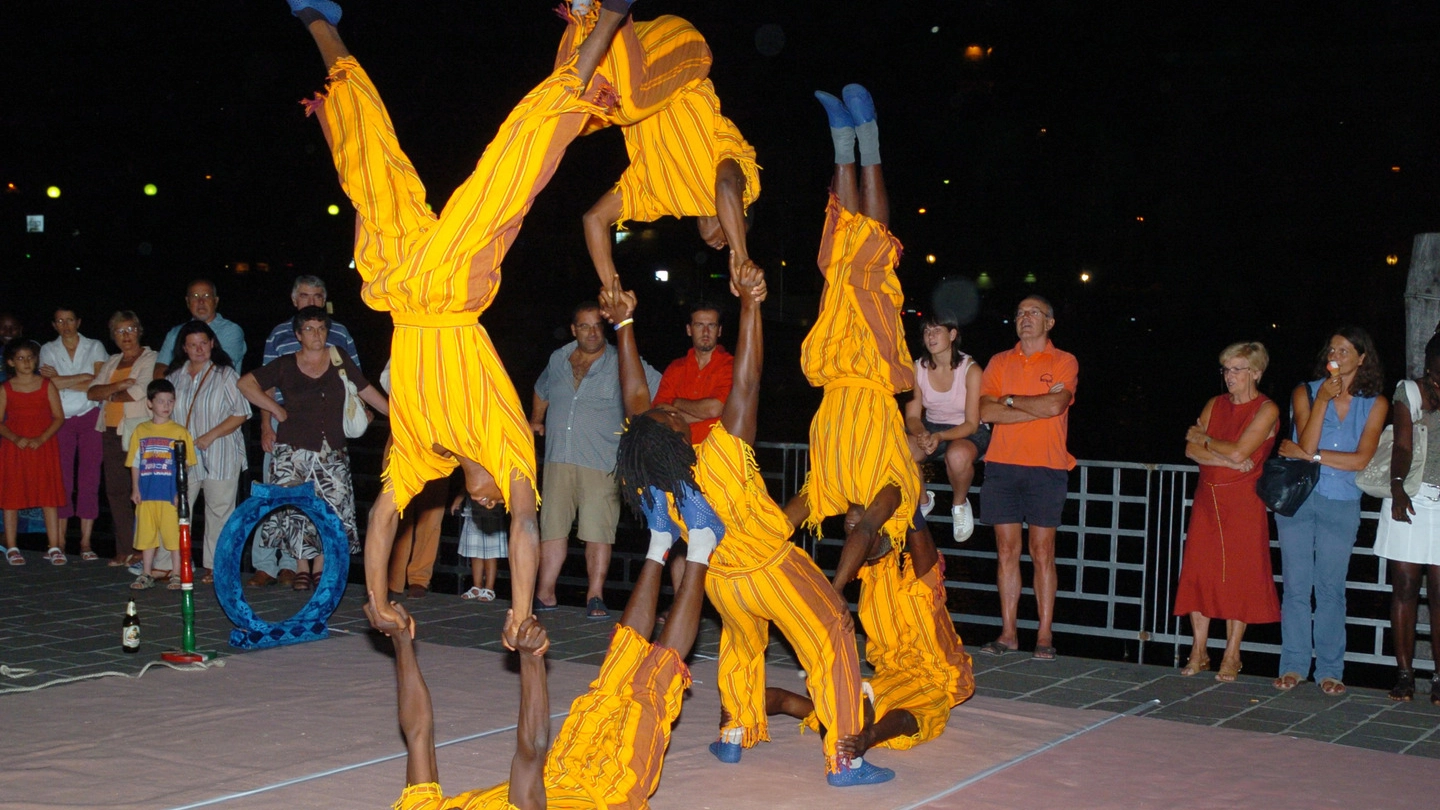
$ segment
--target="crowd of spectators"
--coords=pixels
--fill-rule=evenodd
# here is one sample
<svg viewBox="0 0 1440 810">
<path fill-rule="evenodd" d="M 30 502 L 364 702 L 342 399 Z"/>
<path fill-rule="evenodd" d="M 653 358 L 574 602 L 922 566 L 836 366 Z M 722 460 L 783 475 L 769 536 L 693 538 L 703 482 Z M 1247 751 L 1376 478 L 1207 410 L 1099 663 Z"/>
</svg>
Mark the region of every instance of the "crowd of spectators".
<svg viewBox="0 0 1440 810">
<path fill-rule="evenodd" d="M 297 278 L 290 297 L 297 314 L 272 328 L 258 368 L 241 369 L 247 348 L 243 328 L 219 314 L 220 293 L 209 279 L 192 280 L 183 299 L 191 318 L 169 329 L 158 353 L 146 346 L 144 325 L 133 311 L 117 311 L 105 322 L 113 353 L 85 333 L 81 313 L 66 305 L 52 312 L 53 339 L 43 345 L 25 339 L 19 319 L 0 312 L 0 496 L 8 564 L 26 563 L 16 544 L 20 510 L 40 510 L 51 564 L 63 566 L 71 518 L 79 517 L 79 561 L 99 561 L 95 533 L 103 484 L 113 527 L 108 564 L 165 578 L 177 567 L 162 547 L 145 567 L 137 550 L 129 440 L 136 427 L 155 416 L 146 392 L 161 379 L 174 390 L 173 421 L 191 436 L 196 462 L 187 486 L 201 529 L 199 582 L 211 582 L 219 533 L 247 486 L 246 424 L 258 409 L 263 482 L 312 485 L 340 516 L 353 554 L 361 545 L 343 417 L 347 379 L 373 412 L 387 413 L 387 394 L 364 376 L 352 334 L 328 316 L 324 280 L 308 275 Z M 1201 466 L 1174 612 L 1189 619 L 1195 642 L 1181 675 L 1209 670 L 1209 623 L 1225 621 L 1225 643 L 1217 680 L 1233 681 L 1241 670 L 1240 647 L 1247 625 L 1281 622 L 1283 642 L 1276 689 L 1290 689 L 1312 676 L 1327 695 L 1344 693 L 1345 579 L 1361 516 L 1356 474 L 1370 462 L 1391 412 L 1377 350 L 1365 330 L 1344 326 L 1329 337 L 1318 354 L 1313 379 L 1294 387 L 1286 412 L 1258 390 L 1270 357 L 1259 342 L 1232 343 L 1219 354 L 1225 393 L 1208 401 L 1186 435 L 1185 454 Z M 1053 345 L 1054 307 L 1040 296 L 1028 296 L 1016 308 L 1017 345 L 984 363 L 960 351 L 959 324 L 934 315 L 924 321 L 914 394 L 904 406 L 913 459 L 943 473 L 950 485 L 953 538 L 964 543 L 977 523 L 968 495 L 980 460 L 987 471 L 979 518 L 995 530 L 1002 630 L 981 652 L 1002 656 L 1017 650 L 1021 552 L 1028 539 L 1039 623 L 1034 655 L 1051 660 L 1056 578 L 1054 548 L 1074 459 L 1067 450 L 1068 414 L 1079 378 L 1076 359 Z M 570 342 L 554 350 L 535 383 L 531 425 L 544 447 L 541 566 L 534 609 L 554 609 L 559 575 L 574 536 L 584 547 L 587 616 L 606 619 L 604 592 L 621 507 L 613 472 L 622 415 L 617 359 L 598 305 L 587 301 L 573 311 Z M 1391 615 L 1399 673 L 1393 699 L 1412 699 L 1417 595 L 1425 582 L 1434 608 L 1440 589 L 1435 540 L 1440 533 L 1440 341 L 1439 336 L 1426 347 L 1425 375 L 1396 389 L 1393 496 L 1384 503 L 1375 552 L 1388 562 L 1393 589 Z M 429 589 L 444 512 L 459 513 L 474 578 L 466 599 L 493 601 L 497 560 L 505 555 L 503 522 L 437 481 L 409 509 L 390 566 L 390 597 L 422 598 Z M 703 441 L 727 399 L 733 359 L 723 345 L 720 308 L 700 302 L 685 327 L 692 348 L 661 372 L 644 367 L 655 400 L 684 413 L 694 444 Z M 255 535 L 248 585 L 308 588 L 324 563 L 315 526 L 295 511 L 272 514 Z M 1284 602 L 1273 587 L 1269 517 L 1254 485 L 1274 447 L 1279 456 L 1318 463 L 1320 480 L 1293 516 L 1277 515 Z M 1416 494 L 1401 487 L 1413 457 L 1423 459 L 1423 483 Z M 675 554 L 674 586 L 684 569 L 683 546 Z M 1428 428 L 1428 455 L 1411 445 Z M 927 492 L 920 509 L 929 514 L 935 497 Z"/>
</svg>

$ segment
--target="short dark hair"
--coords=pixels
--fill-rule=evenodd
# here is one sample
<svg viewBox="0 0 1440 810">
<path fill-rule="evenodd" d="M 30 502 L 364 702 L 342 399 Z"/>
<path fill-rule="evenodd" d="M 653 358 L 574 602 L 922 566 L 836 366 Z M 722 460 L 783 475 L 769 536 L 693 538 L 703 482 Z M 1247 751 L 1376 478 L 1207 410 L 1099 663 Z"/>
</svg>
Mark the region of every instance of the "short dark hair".
<svg viewBox="0 0 1440 810">
<path fill-rule="evenodd" d="M 313 321 L 319 321 L 323 323 L 328 333 L 332 325 L 332 319 L 323 307 L 309 306 L 298 310 L 292 320 L 292 330 L 298 338 L 305 323 Z"/>
<path fill-rule="evenodd" d="M 597 300 L 587 300 L 578 303 L 572 312 L 572 316 L 571 325 L 576 324 L 581 313 L 591 311 L 603 311 Z"/>
<path fill-rule="evenodd" d="M 933 311 L 922 319 L 922 331 L 932 327 L 939 327 L 955 331 L 956 337 L 952 344 L 950 364 L 951 369 L 957 368 L 964 356 L 958 349 L 959 341 L 959 325 L 952 313 L 941 313 Z M 929 351 L 921 352 L 920 363 L 926 368 L 936 368 Z"/>
<path fill-rule="evenodd" d="M 708 311 L 716 313 L 718 321 L 724 314 L 720 306 L 705 299 L 701 299 L 690 306 L 687 318 L 687 323 L 691 320 L 696 313 Z"/>
<path fill-rule="evenodd" d="M 157 379 L 152 381 L 147 385 L 146 392 L 147 400 L 153 401 L 157 395 L 164 393 L 175 395 L 175 389 L 172 383 L 165 379 Z"/>
</svg>

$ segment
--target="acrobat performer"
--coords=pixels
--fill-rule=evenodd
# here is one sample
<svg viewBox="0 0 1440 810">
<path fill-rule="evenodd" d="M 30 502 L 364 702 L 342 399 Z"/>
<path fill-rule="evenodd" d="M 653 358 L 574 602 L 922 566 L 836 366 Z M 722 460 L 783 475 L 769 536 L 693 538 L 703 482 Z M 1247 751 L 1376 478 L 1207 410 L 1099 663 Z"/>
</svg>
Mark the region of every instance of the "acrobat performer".
<svg viewBox="0 0 1440 810">
<path fill-rule="evenodd" d="M 765 702 L 765 651 L 772 622 L 792 642 L 826 733 L 823 739 L 828 784 L 842 786 L 879 783 L 893 778 L 894 772 L 857 758 L 841 757 L 837 740 L 862 730 L 860 683 L 853 624 L 846 606 L 813 561 L 790 541 L 797 521 L 770 498 L 753 454 L 763 350 L 760 304 L 767 294 L 762 270 L 731 256 L 731 278 L 742 299 L 731 392 L 718 423 L 700 446 L 690 445 L 688 424 L 680 413 L 665 405 L 653 408 L 633 332 L 635 298 L 632 292 L 606 290 L 601 303 L 617 326 L 622 393 L 629 419 L 618 449 L 616 476 L 624 493 L 649 493 L 655 487 L 681 506 L 665 517 L 647 514 L 652 523 L 674 524 L 694 542 L 697 532 L 684 513 L 684 489 L 694 484 L 717 513 L 725 528 L 725 540 L 713 553 L 705 591 L 723 619 L 717 677 L 723 711 L 719 737 L 709 748 L 722 763 L 739 763 L 743 750 L 769 738 Z"/>
<path fill-rule="evenodd" d="M 518 397 L 478 316 L 493 302 L 501 280 L 501 263 L 533 201 L 552 176 L 566 148 L 591 116 L 603 114 L 615 91 L 606 80 L 591 78 L 624 14 L 605 14 L 578 51 L 517 103 L 469 177 L 456 190 L 437 216 L 427 206 L 424 186 L 400 146 L 378 91 L 337 33 L 341 8 L 328 0 L 286 0 L 313 37 L 328 70 L 327 89 L 305 105 L 320 121 L 344 190 L 356 208 L 355 265 L 363 280 L 362 297 L 370 308 L 390 312 L 393 318 L 391 416 L 393 447 L 384 471 L 384 486 L 371 511 L 365 553 L 367 589 L 386 594 L 386 569 L 399 514 L 427 481 L 445 477 L 461 463 L 470 495 L 485 507 L 504 502 L 511 513 L 510 559 L 515 617 L 504 633 L 508 640 L 531 609 L 538 543 L 533 439 Z"/>
<path fill-rule="evenodd" d="M 938 552 L 923 516 L 916 512 L 914 529 L 907 535 L 906 552 L 893 549 L 875 562 L 861 566 L 858 576 L 861 582 L 858 612 L 866 637 L 866 659 L 876 672 L 866 683 L 865 726 L 860 734 L 842 738 L 837 745 L 842 755 L 862 756 L 873 746 L 905 750 L 938 737 L 945 729 L 952 709 L 973 695 L 974 685 L 971 656 L 966 652 L 949 615 Z M 767 691 L 767 711 L 801 718 L 813 731 L 821 728 L 810 698 L 771 686 Z M 861 518 L 863 511 L 857 504 L 846 513 L 847 532 Z"/>
<path fill-rule="evenodd" d="M 687 20 L 668 15 L 636 24 L 627 19 L 616 34 L 598 70 L 617 89 L 618 103 L 586 128 L 588 132 L 612 125 L 621 127 L 631 164 L 613 187 L 583 217 L 587 246 L 603 287 L 618 285 L 612 253 L 611 226 L 629 221 L 652 222 L 665 216 L 696 217 L 700 238 L 717 251 L 727 246 L 742 263 L 748 261 L 746 210 L 760 195 L 759 171 L 754 151 L 731 120 L 721 114 L 720 100 L 708 78 L 712 55 L 702 35 Z M 573 3 L 567 30 L 558 51 L 557 65 L 567 61 L 582 42 L 589 41 L 591 27 L 604 24 L 614 0 L 607 0 L 596 9 L 583 2 Z"/>
<path fill-rule="evenodd" d="M 909 453 L 903 419 L 893 395 L 914 387 L 913 364 L 905 343 L 900 314 L 904 296 L 894 271 L 903 247 L 887 228 L 889 208 L 880 159 L 875 109 L 868 91 L 853 83 L 843 89 L 844 102 L 825 92 L 815 93 L 826 109 L 835 150 L 835 165 L 818 263 L 825 280 L 818 317 L 802 345 L 802 367 L 811 385 L 824 388 L 823 399 L 810 427 L 810 473 L 805 489 L 809 513 L 806 525 L 817 529 L 824 518 L 845 513 L 853 503 L 863 507 L 864 515 L 847 535 L 832 583 L 838 591 L 853 579 L 863 562 L 902 544 L 917 503 L 922 482 Z M 860 153 L 859 185 L 854 153 L 857 140 Z"/>
<path fill-rule="evenodd" d="M 657 642 L 648 642 L 655 625 L 656 607 L 670 540 L 657 531 L 597 677 L 587 692 L 576 699 L 553 745 L 549 741 L 550 718 L 544 650 L 549 646 L 546 631 L 534 615 L 517 626 L 515 646 L 520 653 L 521 693 L 516 749 L 507 783 L 446 798 L 440 788 L 434 741 L 434 721 L 430 695 L 415 658 L 413 621 L 399 604 L 390 605 L 391 618 L 380 613 L 373 590 L 365 610 L 374 625 L 394 639 L 398 693 L 398 715 L 408 750 L 407 785 L 394 810 L 509 810 L 577 810 L 601 807 L 644 807 L 659 784 L 665 752 L 691 678 L 683 661 L 695 642 L 702 608 L 708 558 L 724 532 L 707 534 L 708 544 L 692 536 L 685 577 Z M 691 502 L 702 501 L 700 494 L 691 491 Z"/>
</svg>

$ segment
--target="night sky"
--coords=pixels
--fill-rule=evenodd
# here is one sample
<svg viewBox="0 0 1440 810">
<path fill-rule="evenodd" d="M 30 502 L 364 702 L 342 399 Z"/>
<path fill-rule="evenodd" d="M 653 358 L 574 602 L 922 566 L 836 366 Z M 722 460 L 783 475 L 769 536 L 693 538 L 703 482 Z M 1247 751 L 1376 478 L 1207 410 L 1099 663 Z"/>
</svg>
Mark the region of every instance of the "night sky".
<svg viewBox="0 0 1440 810">
<path fill-rule="evenodd" d="M 1057 303 L 1056 344 L 1077 354 L 1082 368 L 1070 444 L 1079 457 L 1181 462 L 1185 427 L 1219 388 L 1216 354 L 1233 340 L 1262 339 L 1273 355 L 1262 389 L 1278 398 L 1305 375 L 1333 326 L 1355 322 L 1375 334 L 1391 381 L 1403 370 L 1403 285 L 1414 234 L 1439 230 L 1440 14 L 1432 4 L 1384 2 L 1236 10 L 1210 4 L 1041 2 L 638 2 L 637 19 L 672 13 L 690 18 L 709 40 L 723 109 L 757 149 L 763 176 L 750 249 L 771 280 L 761 439 L 801 440 L 817 398 L 798 371 L 798 349 L 821 286 L 814 265 L 832 153 L 822 112 L 810 93 L 860 81 L 875 94 L 895 232 L 907 247 L 900 271 L 913 310 L 925 311 L 932 283 L 949 274 L 989 280 L 980 318 L 963 332 L 963 347 L 983 358 L 1014 343 L 1006 315 L 1032 289 Z M 388 352 L 388 318 L 363 307 L 349 259 L 354 225 L 318 127 L 295 102 L 322 86 L 323 68 L 307 34 L 279 0 L 194 5 L 151 2 L 4 3 L 0 13 L 0 307 L 23 318 L 29 334 L 49 340 L 48 314 L 60 302 L 79 308 L 92 337 L 115 308 L 138 310 L 156 347 L 165 329 L 183 319 L 183 282 L 204 275 L 219 283 L 222 312 L 247 328 L 254 361 L 267 330 L 291 312 L 287 294 L 296 273 L 317 272 L 329 281 L 337 317 L 358 334 L 365 366 L 377 370 Z M 381 89 L 403 143 L 439 209 L 517 99 L 548 73 L 563 26 L 545 1 L 350 0 L 340 32 Z M 611 130 L 576 141 L 527 220 L 486 323 L 525 400 L 547 354 L 565 339 L 570 308 L 598 287 L 584 249 L 579 217 L 626 165 L 620 134 Z M 689 221 L 642 226 L 616 251 L 624 279 L 638 290 L 641 351 L 658 367 L 685 350 L 683 305 L 700 297 L 724 298 L 723 258 L 700 243 Z M 45 215 L 44 234 L 25 233 L 26 215 Z"/>
</svg>

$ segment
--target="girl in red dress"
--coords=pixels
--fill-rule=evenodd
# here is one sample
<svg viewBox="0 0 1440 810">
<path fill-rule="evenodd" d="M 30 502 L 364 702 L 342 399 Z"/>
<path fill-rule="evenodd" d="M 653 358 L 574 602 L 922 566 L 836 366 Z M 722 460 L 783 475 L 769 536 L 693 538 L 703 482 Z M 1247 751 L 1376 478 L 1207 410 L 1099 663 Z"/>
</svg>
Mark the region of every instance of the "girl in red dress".
<svg viewBox="0 0 1440 810">
<path fill-rule="evenodd" d="M 55 565 L 65 565 L 63 538 L 60 534 L 57 509 L 66 502 L 61 473 L 58 444 L 54 437 L 65 421 L 57 388 L 37 373 L 40 345 L 28 340 L 14 340 L 6 347 L 4 360 L 11 376 L 0 388 L 0 508 L 3 512 L 6 559 L 10 565 L 23 565 L 25 561 L 17 548 L 18 509 L 42 507 L 49 545 L 45 558 Z"/>
<path fill-rule="evenodd" d="M 1187 434 L 1186 456 L 1201 465 L 1174 608 L 1175 615 L 1190 615 L 1194 640 L 1189 660 L 1180 673 L 1187 677 L 1209 669 L 1208 632 L 1212 617 L 1226 620 L 1226 649 L 1215 680 L 1233 682 L 1241 669 L 1240 646 L 1247 624 L 1279 622 L 1280 611 L 1271 565 L 1269 524 L 1266 510 L 1255 491 L 1255 482 L 1275 441 L 1279 408 L 1256 387 L 1268 363 L 1268 354 L 1261 343 L 1247 342 L 1230 345 L 1220 354 L 1221 374 L 1228 393 L 1211 399 Z"/>
</svg>

